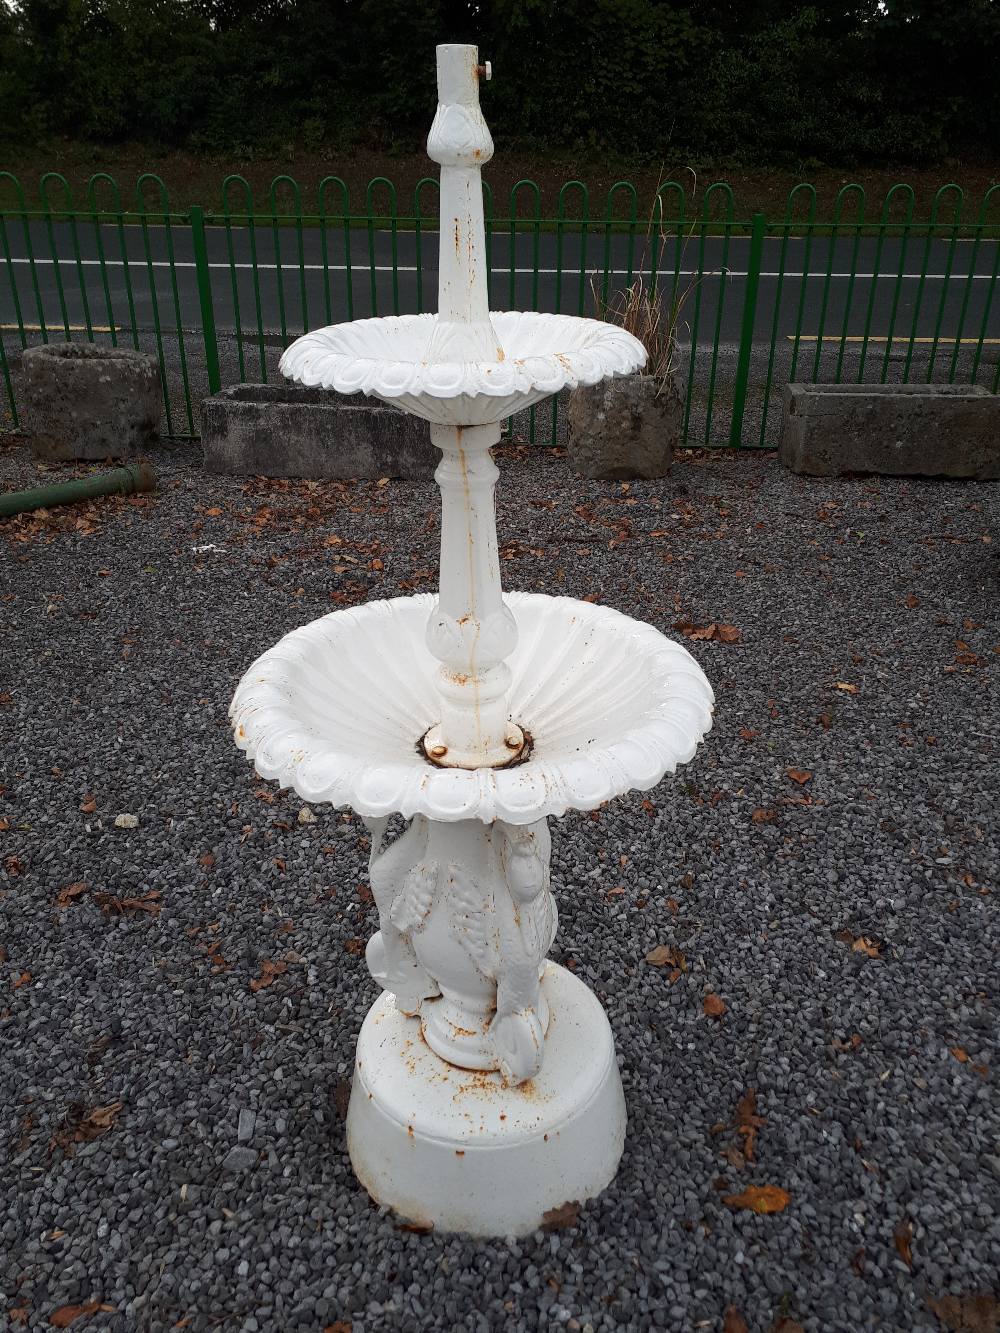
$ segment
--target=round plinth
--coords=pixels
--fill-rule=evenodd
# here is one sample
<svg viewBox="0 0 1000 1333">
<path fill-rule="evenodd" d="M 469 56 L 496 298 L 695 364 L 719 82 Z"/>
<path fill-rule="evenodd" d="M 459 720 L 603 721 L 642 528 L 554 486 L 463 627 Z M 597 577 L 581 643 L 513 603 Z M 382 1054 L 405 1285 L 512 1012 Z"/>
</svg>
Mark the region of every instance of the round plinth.
<svg viewBox="0 0 1000 1333">
<path fill-rule="evenodd" d="M 420 1020 L 399 1013 L 390 994 L 383 994 L 369 1011 L 361 1030 L 347 1124 L 348 1149 L 356 1175 L 374 1199 L 413 1222 L 443 1230 L 498 1236 L 527 1234 L 542 1225 L 544 1213 L 568 1201 L 583 1201 L 601 1192 L 613 1179 L 623 1148 L 627 1113 L 609 1023 L 595 995 L 566 969 L 549 962 L 541 984 L 550 1010 L 542 1073 L 519 1087 L 504 1087 L 499 1073 L 460 1070 L 433 1053 L 422 1037 Z"/>
</svg>

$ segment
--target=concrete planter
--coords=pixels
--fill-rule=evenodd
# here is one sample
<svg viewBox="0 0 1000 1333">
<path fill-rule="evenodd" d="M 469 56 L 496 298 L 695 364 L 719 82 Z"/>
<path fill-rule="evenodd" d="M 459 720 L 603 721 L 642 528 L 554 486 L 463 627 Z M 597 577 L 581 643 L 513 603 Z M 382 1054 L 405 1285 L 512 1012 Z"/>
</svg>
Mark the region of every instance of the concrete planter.
<svg viewBox="0 0 1000 1333">
<path fill-rule="evenodd" d="M 431 479 L 440 455 L 431 444 L 426 424 L 380 401 L 361 394 L 348 396 L 321 389 L 288 384 L 231 386 L 202 403 L 202 439 L 205 469 L 211 473 L 325 479 L 373 479 L 387 476 L 414 479 Z"/>
<path fill-rule="evenodd" d="M 592 387 L 579 387 L 571 392 L 568 410 L 568 453 L 571 466 L 585 478 L 614 480 L 659 478 L 669 474 L 674 447 L 679 443 L 683 424 L 683 402 L 674 377 L 666 381 L 650 376 L 634 374 L 607 380 Z"/>
<path fill-rule="evenodd" d="M 821 476 L 861 473 L 991 479 L 1000 477 L 1000 398 L 979 386 L 924 384 L 789 384 L 784 387 L 780 457 L 783 464 L 796 473 Z"/>
<path fill-rule="evenodd" d="M 36 457 L 51 460 L 99 460 L 108 457 L 125 457 L 142 449 L 157 433 L 162 402 L 159 364 L 155 356 L 129 349 L 98 346 L 88 343 L 57 343 L 27 348 L 22 354 L 26 422 Z"/>
</svg>

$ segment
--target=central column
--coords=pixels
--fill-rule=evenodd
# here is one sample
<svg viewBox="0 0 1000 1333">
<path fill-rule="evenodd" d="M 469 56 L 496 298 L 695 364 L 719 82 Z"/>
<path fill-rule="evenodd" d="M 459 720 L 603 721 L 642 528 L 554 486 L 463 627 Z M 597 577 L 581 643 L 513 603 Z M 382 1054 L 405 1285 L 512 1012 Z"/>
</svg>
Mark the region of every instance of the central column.
<svg viewBox="0 0 1000 1333">
<path fill-rule="evenodd" d="M 458 426 L 431 424 L 431 440 L 443 453 L 435 475 L 443 496 L 439 599 L 426 627 L 428 649 L 441 664 L 437 685 L 441 710 L 439 721 L 423 738 L 424 752 L 433 763 L 448 767 L 494 767 L 513 762 L 523 751 L 525 737 L 508 716 L 507 699 L 511 676 L 505 660 L 517 644 L 516 625 L 502 598 L 496 530 L 494 490 L 498 474 L 489 452 L 500 437 L 500 425 Z M 425 355 L 426 361 L 462 364 L 500 362 L 504 355 L 489 317 L 481 166 L 493 156 L 493 143 L 479 106 L 479 82 L 486 69 L 478 64 L 478 48 L 470 45 L 437 46 L 438 107 L 428 140 L 428 155 L 440 165 L 439 312 Z"/>
</svg>

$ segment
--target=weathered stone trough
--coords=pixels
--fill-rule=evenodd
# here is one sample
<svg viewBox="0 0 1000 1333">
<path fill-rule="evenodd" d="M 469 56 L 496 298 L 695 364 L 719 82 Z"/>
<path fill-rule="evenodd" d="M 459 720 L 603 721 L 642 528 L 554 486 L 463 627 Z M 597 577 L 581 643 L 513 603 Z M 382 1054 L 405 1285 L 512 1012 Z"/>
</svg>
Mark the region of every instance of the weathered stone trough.
<svg viewBox="0 0 1000 1333">
<path fill-rule="evenodd" d="M 440 455 L 430 442 L 426 424 L 392 406 L 362 394 L 347 396 L 323 389 L 287 384 L 245 384 L 230 386 L 202 403 L 202 440 L 205 470 L 215 473 L 324 479 L 431 478 Z"/>
<path fill-rule="evenodd" d="M 158 431 L 162 402 L 159 364 L 155 356 L 134 350 L 83 343 L 65 342 L 30 347 L 22 353 L 26 420 L 35 456 L 49 460 L 95 460 L 133 455 L 148 443 Z"/>
<path fill-rule="evenodd" d="M 1000 478 L 1000 398 L 980 386 L 925 384 L 792 384 L 784 386 L 780 457 L 783 464 L 796 473 L 821 476 L 860 473 L 987 479 Z"/>
</svg>

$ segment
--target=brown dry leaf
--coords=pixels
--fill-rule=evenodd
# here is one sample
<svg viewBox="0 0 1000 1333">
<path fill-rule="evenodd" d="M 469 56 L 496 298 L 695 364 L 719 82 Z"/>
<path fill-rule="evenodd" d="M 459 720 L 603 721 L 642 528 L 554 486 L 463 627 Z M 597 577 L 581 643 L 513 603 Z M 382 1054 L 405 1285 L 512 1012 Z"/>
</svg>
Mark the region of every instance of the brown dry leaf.
<svg viewBox="0 0 1000 1333">
<path fill-rule="evenodd" d="M 348 1321 L 338 1320 L 324 1327 L 323 1333 L 352 1333 L 352 1324 Z"/>
<path fill-rule="evenodd" d="M 543 1213 L 542 1229 L 549 1232 L 565 1229 L 576 1224 L 579 1218 L 581 1207 L 580 1201 L 568 1201 L 563 1204 Z"/>
<path fill-rule="evenodd" d="M 92 814 L 96 812 L 97 808 L 97 804 L 96 797 L 90 793 L 86 793 L 79 807 L 80 811 L 86 814 Z"/>
<path fill-rule="evenodd" d="M 881 950 L 882 946 L 880 942 L 866 936 L 856 938 L 852 945 L 852 951 L 861 953 L 870 958 L 877 959 L 881 957 Z"/>
<path fill-rule="evenodd" d="M 12 980 L 12 989 L 16 990 L 25 985 L 29 984 L 32 980 L 32 974 L 25 970 L 20 973 L 17 977 Z"/>
<path fill-rule="evenodd" d="M 358 938 L 352 938 L 345 942 L 344 948 L 346 952 L 353 956 L 362 956 L 365 952 L 365 942 Z"/>
<path fill-rule="evenodd" d="M 254 993 L 272 984 L 277 977 L 287 971 L 287 963 L 268 960 L 263 960 L 261 966 L 261 976 L 250 980 L 250 990 Z"/>
<path fill-rule="evenodd" d="M 681 971 L 686 971 L 687 964 L 684 955 L 673 946 L 662 944 L 654 947 L 645 957 L 645 961 L 649 964 L 656 967 L 664 967 L 669 966 L 677 968 Z"/>
<path fill-rule="evenodd" d="M 960 1046 L 950 1047 L 949 1049 L 954 1058 L 961 1063 L 967 1063 L 969 1059 L 967 1051 Z"/>
<path fill-rule="evenodd" d="M 55 1310 L 49 1317 L 50 1325 L 57 1328 L 67 1328 L 79 1318 L 101 1312 L 115 1312 L 116 1307 L 106 1303 L 92 1301 L 84 1304 L 66 1305 Z"/>
<path fill-rule="evenodd" d="M 847 1042 L 835 1037 L 831 1040 L 831 1046 L 840 1053 L 847 1053 L 856 1050 L 862 1045 L 863 1039 L 859 1033 L 853 1033 Z"/>
<path fill-rule="evenodd" d="M 738 733 L 741 738 L 747 741 L 755 739 L 761 735 L 759 731 L 746 728 L 741 728 Z"/>
<path fill-rule="evenodd" d="M 894 1230 L 894 1240 L 897 1251 L 906 1265 L 912 1269 L 912 1247 L 913 1225 L 909 1219 L 902 1219 L 896 1226 Z"/>
<path fill-rule="evenodd" d="M 81 1121 L 77 1131 L 78 1138 L 82 1133 L 85 1137 L 82 1141 L 88 1141 L 99 1136 L 112 1128 L 114 1121 L 123 1108 L 124 1103 L 120 1101 L 107 1106 L 94 1108 L 85 1115 Z"/>
<path fill-rule="evenodd" d="M 801 786 L 810 781 L 813 775 L 811 771 L 789 768 L 786 773 L 790 779 Z"/>
<path fill-rule="evenodd" d="M 831 714 L 825 713 L 817 715 L 816 722 L 822 726 L 824 730 L 828 730 L 831 728 L 833 719 Z"/>
<path fill-rule="evenodd" d="M 756 1101 L 756 1089 L 750 1087 L 737 1104 L 734 1125 L 743 1140 L 742 1152 L 747 1162 L 753 1160 L 754 1146 L 757 1130 L 767 1124 L 767 1120 L 757 1114 Z"/>
<path fill-rule="evenodd" d="M 21 858 L 15 855 L 10 855 L 4 859 L 4 866 L 9 876 L 12 878 L 23 873 L 25 869 L 25 863 Z"/>
<path fill-rule="evenodd" d="M 727 1012 L 727 1007 L 725 1003 L 719 996 L 714 993 L 709 993 L 704 997 L 703 1004 L 703 1011 L 707 1016 L 715 1018 L 720 1018 Z"/>
<path fill-rule="evenodd" d="M 740 1194 L 724 1196 L 723 1201 L 729 1207 L 739 1210 L 749 1210 L 759 1214 L 771 1214 L 783 1211 L 791 1201 L 791 1195 L 781 1187 L 770 1185 L 757 1186 L 749 1185 Z"/>
<path fill-rule="evenodd" d="M 927 1297 L 927 1303 L 940 1321 L 953 1333 L 997 1333 L 1000 1328 L 1000 1298 L 992 1293 L 978 1293 L 959 1296 L 950 1295 L 941 1298 Z"/>
<path fill-rule="evenodd" d="M 736 626 L 714 622 L 704 626 L 699 626 L 691 622 L 683 621 L 673 622 L 673 628 L 685 636 L 694 640 L 713 640 L 725 643 L 735 643 L 741 640 L 741 630 Z"/>
<path fill-rule="evenodd" d="M 910 592 L 905 599 L 905 606 L 911 609 L 916 607 L 920 604 L 919 599 L 915 594 Z"/>
<path fill-rule="evenodd" d="M 162 895 L 156 890 L 150 890 L 141 896 L 121 898 L 111 894 L 102 892 L 94 894 L 94 900 L 105 913 L 111 915 L 132 915 L 142 912 L 157 916 L 161 909 L 160 899 Z"/>
<path fill-rule="evenodd" d="M 73 901 L 87 891 L 88 886 L 86 882 L 75 882 L 58 890 L 57 899 L 57 905 L 61 908 L 65 908 L 71 905 Z"/>
<path fill-rule="evenodd" d="M 335 1108 L 339 1117 L 346 1122 L 351 1093 L 351 1085 L 341 1079 L 336 1085 L 334 1092 L 334 1100 Z"/>
<path fill-rule="evenodd" d="M 748 1326 L 740 1313 L 735 1306 L 731 1305 L 726 1310 L 724 1316 L 723 1333 L 749 1333 Z"/>
<path fill-rule="evenodd" d="M 805 1333 L 804 1326 L 800 1323 L 785 1316 L 780 1316 L 772 1325 L 768 1333 Z"/>
<path fill-rule="evenodd" d="M 758 808 L 753 811 L 751 817 L 753 823 L 760 824 L 774 822 L 777 818 L 777 811 L 773 809 Z"/>
<path fill-rule="evenodd" d="M 12 1324 L 27 1324 L 30 1311 L 28 1306 L 12 1307 L 8 1312 L 10 1320 Z"/>
<path fill-rule="evenodd" d="M 215 855 L 210 851 L 202 854 L 199 858 L 199 864 L 205 868 L 211 868 L 215 865 L 216 859 Z"/>
<path fill-rule="evenodd" d="M 857 694 L 860 688 L 856 685 L 840 681 L 834 682 L 833 688 L 851 694 Z"/>
</svg>

